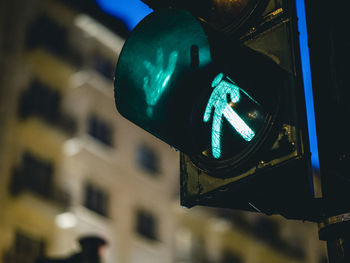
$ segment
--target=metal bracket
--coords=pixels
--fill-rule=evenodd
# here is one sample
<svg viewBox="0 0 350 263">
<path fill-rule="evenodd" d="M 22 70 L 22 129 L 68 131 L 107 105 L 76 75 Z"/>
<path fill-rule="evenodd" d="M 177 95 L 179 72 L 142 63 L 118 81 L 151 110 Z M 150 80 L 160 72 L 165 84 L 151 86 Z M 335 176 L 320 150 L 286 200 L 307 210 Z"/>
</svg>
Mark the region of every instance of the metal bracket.
<svg viewBox="0 0 350 263">
<path fill-rule="evenodd" d="M 322 240 L 327 240 L 336 238 L 350 234 L 350 213 L 346 213 L 338 215 L 327 218 L 322 222 L 319 223 L 319 239 Z"/>
</svg>

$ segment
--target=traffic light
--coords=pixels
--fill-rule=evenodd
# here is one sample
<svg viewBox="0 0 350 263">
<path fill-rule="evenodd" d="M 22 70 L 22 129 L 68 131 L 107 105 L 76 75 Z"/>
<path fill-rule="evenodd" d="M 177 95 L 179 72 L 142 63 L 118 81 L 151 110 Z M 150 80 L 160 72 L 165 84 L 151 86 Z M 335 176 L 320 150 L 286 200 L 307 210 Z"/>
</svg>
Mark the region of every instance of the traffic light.
<svg viewBox="0 0 350 263">
<path fill-rule="evenodd" d="M 181 151 L 181 203 L 185 206 L 203 205 L 281 214 L 288 218 L 316 220 L 318 209 L 314 193 L 307 120 L 299 44 L 295 1 L 282 1 L 279 6 L 275 1 L 242 1 L 241 9 L 234 5 L 229 13 L 237 15 L 221 23 L 200 8 L 195 12 L 192 5 L 187 5 L 179 1 L 173 1 L 170 8 L 161 9 L 151 14 L 138 24 L 127 40 L 120 55 L 116 71 L 115 84 L 115 98 L 117 109 L 123 116 L 162 140 Z M 176 7 L 184 7 L 186 11 Z"/>
</svg>

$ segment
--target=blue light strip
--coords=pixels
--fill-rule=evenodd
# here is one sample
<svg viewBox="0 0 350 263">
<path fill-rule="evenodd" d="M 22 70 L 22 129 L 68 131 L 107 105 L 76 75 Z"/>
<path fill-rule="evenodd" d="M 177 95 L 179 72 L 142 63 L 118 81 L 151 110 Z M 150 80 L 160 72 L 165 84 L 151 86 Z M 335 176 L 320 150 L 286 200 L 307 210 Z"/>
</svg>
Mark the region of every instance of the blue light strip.
<svg viewBox="0 0 350 263">
<path fill-rule="evenodd" d="M 305 5 L 304 0 L 296 0 L 296 8 L 298 20 L 299 39 L 302 71 L 304 87 L 305 98 L 306 104 L 307 117 L 309 140 L 310 144 L 311 158 L 311 164 L 313 168 L 319 170 L 320 166 L 318 150 L 316 129 L 315 112 L 314 105 L 312 84 L 311 75 L 310 59 L 309 54 L 308 40 L 306 18 Z"/>
<path fill-rule="evenodd" d="M 100 7 L 101 7 L 103 11 L 112 15 L 122 20 L 127 26 L 130 31 L 146 16 L 152 12 L 153 10 L 140 0 L 95 0 Z"/>
</svg>

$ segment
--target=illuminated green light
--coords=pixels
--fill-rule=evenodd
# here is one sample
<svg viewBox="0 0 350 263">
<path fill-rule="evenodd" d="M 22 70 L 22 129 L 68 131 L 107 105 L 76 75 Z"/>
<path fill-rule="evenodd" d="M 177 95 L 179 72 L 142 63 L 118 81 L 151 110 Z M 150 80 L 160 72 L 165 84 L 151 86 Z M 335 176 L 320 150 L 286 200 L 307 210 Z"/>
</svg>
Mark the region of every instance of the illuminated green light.
<svg viewBox="0 0 350 263">
<path fill-rule="evenodd" d="M 148 106 L 147 111 L 147 115 L 151 116 L 153 112 L 153 108 L 157 103 L 161 96 L 164 92 L 175 69 L 178 57 L 178 52 L 174 51 L 170 53 L 168 64 L 165 69 L 164 62 L 164 57 L 162 48 L 158 48 L 156 56 L 156 63 L 154 64 L 148 61 L 144 61 L 144 65 L 147 71 L 148 71 L 148 75 L 144 77 L 143 82 L 143 87 L 146 97 L 146 102 Z"/>
<path fill-rule="evenodd" d="M 207 123 L 210 119 L 212 110 L 214 109 L 212 128 L 212 154 L 214 158 L 220 158 L 221 154 L 221 140 L 222 134 L 221 130 L 223 121 L 222 116 L 224 116 L 233 127 L 242 137 L 246 141 L 251 141 L 255 135 L 255 133 L 244 121 L 231 107 L 227 100 L 227 95 L 229 95 L 232 103 L 237 103 L 240 99 L 240 89 L 232 80 L 230 84 L 230 82 L 223 80 L 223 73 L 219 73 L 214 79 L 212 83 L 212 86 L 214 89 L 210 97 L 204 114 L 203 121 Z"/>
<path fill-rule="evenodd" d="M 223 76 L 223 73 L 219 73 L 214 79 L 212 82 L 212 87 L 216 87 L 220 82 L 223 78 L 224 74 Z"/>
<path fill-rule="evenodd" d="M 224 110 L 223 114 L 229 122 L 246 141 L 251 141 L 255 135 L 254 131 L 250 129 L 250 128 L 239 116 L 232 108 L 230 105 L 227 105 Z"/>
</svg>

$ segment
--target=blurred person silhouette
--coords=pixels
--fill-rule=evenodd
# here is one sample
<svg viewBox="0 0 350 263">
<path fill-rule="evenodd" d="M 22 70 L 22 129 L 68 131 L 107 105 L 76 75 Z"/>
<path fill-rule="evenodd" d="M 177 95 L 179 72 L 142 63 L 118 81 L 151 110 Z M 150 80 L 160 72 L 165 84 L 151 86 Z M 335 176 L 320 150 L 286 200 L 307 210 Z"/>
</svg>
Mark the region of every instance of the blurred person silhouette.
<svg viewBox="0 0 350 263">
<path fill-rule="evenodd" d="M 79 239 L 80 248 L 81 246 L 81 251 L 73 254 L 65 258 L 38 258 L 34 263 L 101 263 L 101 248 L 107 244 L 106 240 L 100 237 L 96 236 L 84 236 Z"/>
</svg>

